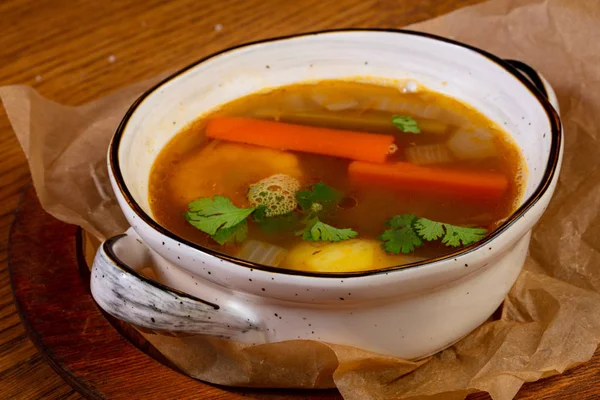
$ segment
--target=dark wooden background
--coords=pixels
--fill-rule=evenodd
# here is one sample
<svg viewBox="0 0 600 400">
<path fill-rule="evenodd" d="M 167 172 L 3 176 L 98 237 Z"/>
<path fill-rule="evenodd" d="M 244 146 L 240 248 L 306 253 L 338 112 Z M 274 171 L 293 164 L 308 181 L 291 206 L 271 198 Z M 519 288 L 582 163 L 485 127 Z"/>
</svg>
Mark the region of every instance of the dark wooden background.
<svg viewBox="0 0 600 400">
<path fill-rule="evenodd" d="M 195 60 L 218 50 L 247 41 L 305 31 L 349 27 L 398 27 L 429 18 L 475 3 L 480 0 L 305 0 L 291 1 L 269 0 L 180 0 L 174 1 L 144 0 L 0 0 L 0 84 L 26 84 L 34 87 L 45 96 L 61 103 L 76 105 L 96 99 L 128 84 L 148 78 L 166 70 L 185 66 Z M 0 110 L 0 399 L 77 399 L 81 396 L 64 382 L 44 361 L 28 338 L 14 306 L 7 269 L 7 250 L 9 229 L 22 192 L 30 180 L 26 161 L 13 134 L 4 111 Z M 531 385 L 522 390 L 518 398 L 537 399 L 600 398 L 595 389 L 597 357 L 593 362 L 566 375 Z"/>
</svg>

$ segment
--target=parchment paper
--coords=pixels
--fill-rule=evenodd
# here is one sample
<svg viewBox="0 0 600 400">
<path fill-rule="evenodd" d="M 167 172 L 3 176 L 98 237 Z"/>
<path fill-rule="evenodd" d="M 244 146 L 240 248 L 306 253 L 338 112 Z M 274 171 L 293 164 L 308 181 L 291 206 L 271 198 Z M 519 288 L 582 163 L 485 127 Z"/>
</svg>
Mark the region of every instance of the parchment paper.
<svg viewBox="0 0 600 400">
<path fill-rule="evenodd" d="M 514 397 L 524 381 L 533 381 L 565 370 L 590 359 L 600 342 L 600 173 L 598 166 L 600 114 L 597 110 L 600 100 L 600 2 L 559 0 L 495 0 L 409 27 L 450 37 L 488 50 L 500 56 L 525 61 L 544 74 L 558 93 L 566 135 L 563 168 L 555 197 L 542 220 L 534 230 L 530 255 L 522 273 L 507 297 L 498 319 L 487 322 L 453 347 L 419 363 L 408 362 L 351 348 L 309 341 L 297 341 L 248 347 L 220 340 L 197 337 L 178 338 L 155 335 L 145 336 L 165 355 L 190 375 L 212 382 L 231 385 L 273 387 L 338 387 L 346 399 L 367 400 L 372 399 L 451 400 L 462 399 L 471 392 L 487 390 L 495 400 L 508 400 Z M 78 107 L 65 107 L 43 98 L 30 88 L 18 86 L 0 88 L 0 94 L 11 123 L 28 158 L 36 190 L 44 208 L 56 218 L 81 226 L 100 239 L 122 232 L 127 228 L 108 183 L 105 160 L 108 142 L 128 106 L 151 82 L 142 82 L 91 104 Z"/>
</svg>

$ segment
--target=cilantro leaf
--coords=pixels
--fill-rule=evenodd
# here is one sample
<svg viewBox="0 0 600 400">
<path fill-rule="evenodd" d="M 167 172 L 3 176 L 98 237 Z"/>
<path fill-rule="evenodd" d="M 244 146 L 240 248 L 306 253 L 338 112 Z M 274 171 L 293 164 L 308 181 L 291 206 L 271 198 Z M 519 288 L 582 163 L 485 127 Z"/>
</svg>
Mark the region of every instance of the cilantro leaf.
<svg viewBox="0 0 600 400">
<path fill-rule="evenodd" d="M 314 225 L 318 222 L 319 222 L 319 218 L 313 213 L 311 213 L 306 216 L 302 222 L 304 226 L 305 227 L 296 232 L 296 236 L 303 236 L 303 239 L 307 240 L 311 240 L 310 229 Z M 304 235 L 308 235 L 305 239 Z"/>
<path fill-rule="evenodd" d="M 423 243 L 416 231 L 414 225 L 419 218 L 413 214 L 403 214 L 394 216 L 387 221 L 386 224 L 390 229 L 387 230 L 378 238 L 384 242 L 382 246 L 385 251 L 390 253 L 397 254 L 402 253 L 407 254 L 414 251 L 416 247 L 420 247 Z"/>
<path fill-rule="evenodd" d="M 214 196 L 214 198 L 200 198 L 188 204 L 188 211 L 185 216 L 189 223 L 198 229 L 212 236 L 216 235 L 219 230 L 231 228 L 245 221 L 250 214 L 255 211 L 255 208 L 239 208 L 232 204 L 229 198 L 222 196 Z"/>
<path fill-rule="evenodd" d="M 484 238 L 487 233 L 487 230 L 482 228 L 473 228 L 461 227 L 446 223 L 437 222 L 424 218 L 420 218 L 415 222 L 414 226 L 417 232 L 424 240 L 431 241 L 442 238 L 442 243 L 452 247 L 465 246 L 476 242 Z"/>
<path fill-rule="evenodd" d="M 402 253 L 410 253 L 423 244 L 423 240 L 428 241 L 433 241 L 441 239 L 444 245 L 451 247 L 465 246 L 476 242 L 484 238 L 488 230 L 481 228 L 471 228 L 461 227 L 450 224 L 433 221 L 426 218 L 419 218 L 412 214 L 404 214 L 392 217 L 386 224 L 390 229 L 387 230 L 378 238 L 384 242 L 382 246 L 386 252 L 397 254 Z"/>
<path fill-rule="evenodd" d="M 419 218 L 414 224 L 415 229 L 419 235 L 424 239 L 428 241 L 432 241 L 440 238 L 445 235 L 444 228 L 444 224 L 437 222 L 424 218 Z"/>
<path fill-rule="evenodd" d="M 322 182 L 320 182 L 314 185 L 310 189 L 298 191 L 296 194 L 296 199 L 298 203 L 303 211 L 320 211 L 320 209 L 330 207 L 339 201 L 343 196 L 343 194 L 327 185 Z"/>
<path fill-rule="evenodd" d="M 359 233 L 349 228 L 339 229 L 325 223 L 318 221 L 309 228 L 305 230 L 302 237 L 304 240 L 337 242 L 350 239 L 356 237 Z"/>
<path fill-rule="evenodd" d="M 412 226 L 418 218 L 413 214 L 403 214 L 394 216 L 386 222 L 386 225 L 393 229 L 398 229 L 404 227 L 412 227 Z"/>
<path fill-rule="evenodd" d="M 259 204 L 256 208 L 253 214 L 253 219 L 257 222 L 259 223 L 269 217 L 266 216 L 267 208 L 264 204 Z"/>
<path fill-rule="evenodd" d="M 418 134 L 421 132 L 416 120 L 409 116 L 404 116 L 394 115 L 392 118 L 392 123 L 399 129 L 404 132 Z"/>
<path fill-rule="evenodd" d="M 303 240 L 312 241 L 322 241 L 337 242 L 350 239 L 356 237 L 359 233 L 349 228 L 336 228 L 328 224 L 322 222 L 314 214 L 308 216 L 304 222 L 305 228 L 295 233 L 297 236 L 301 235 Z"/>
<path fill-rule="evenodd" d="M 380 236 L 380 240 L 384 241 L 382 246 L 385 251 L 390 253 L 397 254 L 401 253 L 407 254 L 414 251 L 416 247 L 420 247 L 423 243 L 421 239 L 412 227 L 407 226 L 399 229 L 388 229 Z"/>
<path fill-rule="evenodd" d="M 312 191 L 310 190 L 301 190 L 303 191 L 298 191 L 296 194 L 296 199 L 302 210 L 306 211 L 310 210 L 313 202 L 311 198 L 312 196 Z"/>
<path fill-rule="evenodd" d="M 446 230 L 446 234 L 442 240 L 442 243 L 448 246 L 457 247 L 461 245 L 466 246 L 474 243 L 484 238 L 487 233 L 487 230 L 482 228 L 470 228 L 460 227 L 449 224 L 443 224 Z"/>
<path fill-rule="evenodd" d="M 293 212 L 280 216 L 266 217 L 257 221 L 260 228 L 265 232 L 269 234 L 274 234 L 279 233 L 283 231 L 288 231 L 296 229 L 299 223 L 299 218 L 297 213 Z M 258 208 L 255 213 L 256 214 L 258 212 Z"/>
<path fill-rule="evenodd" d="M 246 220 L 236 225 L 229 228 L 221 228 L 211 237 L 221 245 L 228 243 L 239 243 L 243 242 L 246 238 L 248 233 L 248 226 Z"/>
</svg>

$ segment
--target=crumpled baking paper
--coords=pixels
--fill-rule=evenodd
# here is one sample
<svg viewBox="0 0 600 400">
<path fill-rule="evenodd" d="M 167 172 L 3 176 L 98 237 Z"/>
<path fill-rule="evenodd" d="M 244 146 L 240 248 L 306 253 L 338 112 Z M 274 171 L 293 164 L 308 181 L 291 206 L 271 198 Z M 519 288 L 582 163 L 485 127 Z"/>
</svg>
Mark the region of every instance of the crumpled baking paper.
<svg viewBox="0 0 600 400">
<path fill-rule="evenodd" d="M 467 8 L 409 27 L 445 36 L 477 46 L 503 57 L 524 61 L 540 71 L 555 88 L 560 103 L 565 133 L 565 157 L 557 191 L 546 213 L 534 230 L 529 256 L 524 269 L 496 317 L 483 325 L 452 347 L 420 362 L 411 362 L 348 347 L 310 341 L 298 341 L 252 346 L 203 337 L 174 337 L 146 334 L 146 338 L 163 354 L 181 369 L 192 376 L 210 382 L 234 386 L 316 388 L 337 387 L 345 398 L 351 400 L 407 399 L 414 400 L 459 400 L 474 392 L 487 390 L 494 400 L 511 400 L 524 383 L 556 374 L 590 359 L 600 342 L 600 166 L 597 161 L 600 151 L 600 67 L 600 3 L 595 1 L 542 0 L 497 0 Z M 127 227 L 110 188 L 105 164 L 108 142 L 127 108 L 141 92 L 160 78 L 133 85 L 96 102 L 78 107 L 67 107 L 45 99 L 27 86 L 0 87 L 0 96 L 14 130 L 28 159 L 35 188 L 44 209 L 57 218 L 82 227 L 98 240 L 123 232 Z"/>
</svg>

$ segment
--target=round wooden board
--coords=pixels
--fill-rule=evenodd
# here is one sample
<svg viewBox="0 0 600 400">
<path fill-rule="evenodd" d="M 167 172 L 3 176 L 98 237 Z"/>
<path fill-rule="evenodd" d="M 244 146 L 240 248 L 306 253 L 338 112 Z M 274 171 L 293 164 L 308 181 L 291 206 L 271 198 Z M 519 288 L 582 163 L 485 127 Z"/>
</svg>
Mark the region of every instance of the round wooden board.
<svg viewBox="0 0 600 400">
<path fill-rule="evenodd" d="M 33 189 L 29 188 L 25 194 L 15 219 L 9 243 L 9 268 L 17 307 L 31 339 L 55 371 L 83 395 L 92 399 L 143 399 L 147 398 L 184 399 L 235 399 L 250 398 L 266 400 L 309 400 L 342 399 L 338 391 L 262 390 L 218 387 L 195 380 L 179 372 L 132 328 L 103 314 L 95 304 L 89 292 L 89 270 L 84 258 L 81 231 L 76 227 L 56 220 L 43 211 Z M 596 399 L 600 397 L 600 358 L 597 354 L 592 361 L 563 375 L 526 385 L 518 394 L 517 399 Z M 480 393 L 469 396 L 469 400 L 490 399 L 487 394 Z"/>
</svg>

